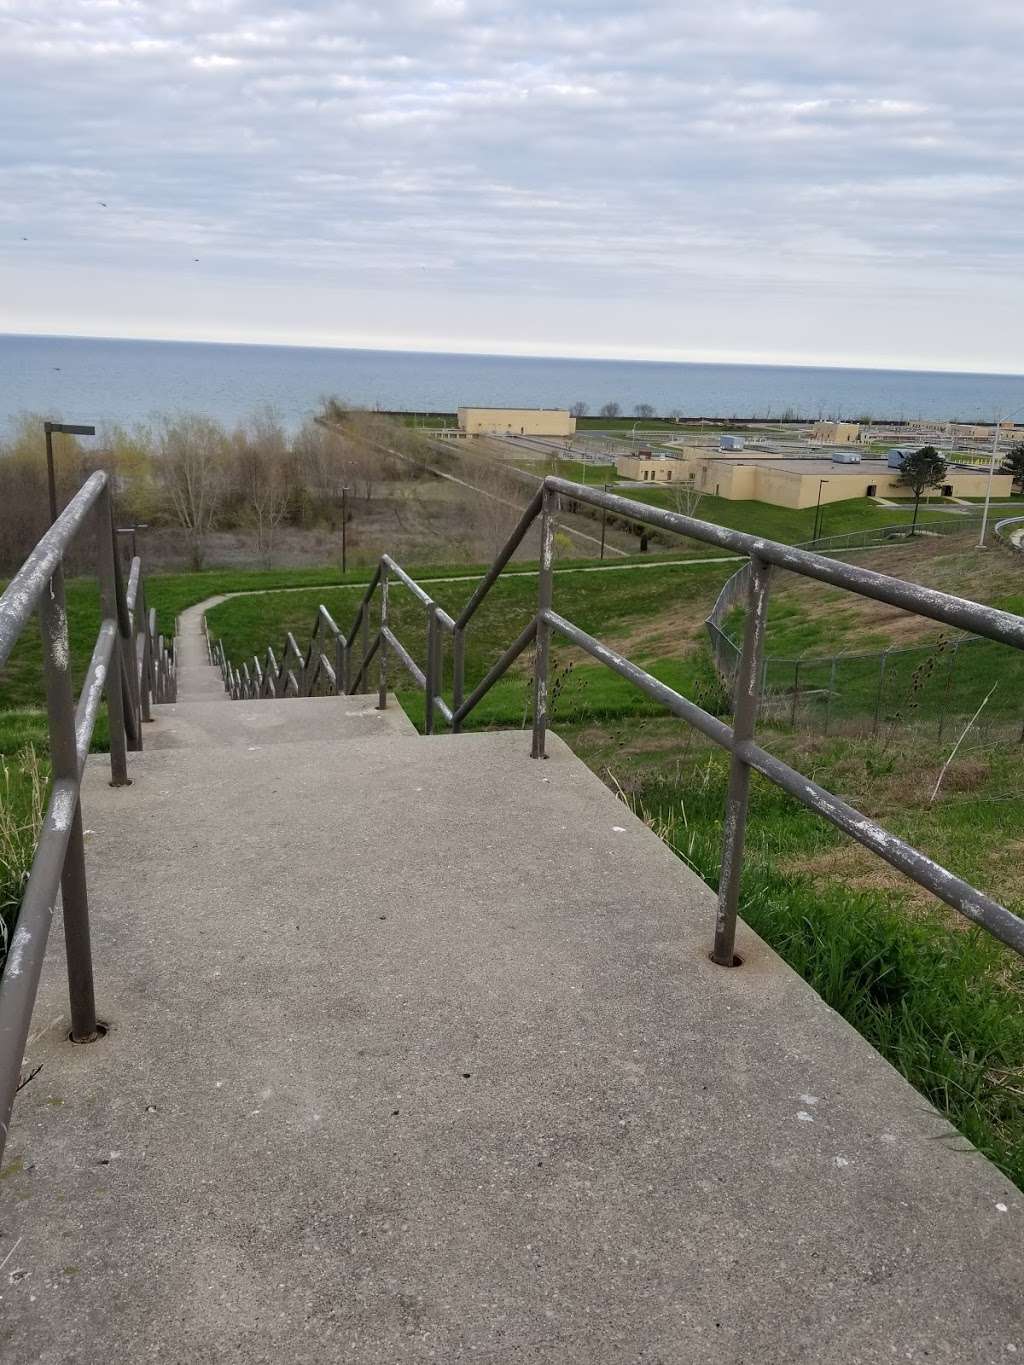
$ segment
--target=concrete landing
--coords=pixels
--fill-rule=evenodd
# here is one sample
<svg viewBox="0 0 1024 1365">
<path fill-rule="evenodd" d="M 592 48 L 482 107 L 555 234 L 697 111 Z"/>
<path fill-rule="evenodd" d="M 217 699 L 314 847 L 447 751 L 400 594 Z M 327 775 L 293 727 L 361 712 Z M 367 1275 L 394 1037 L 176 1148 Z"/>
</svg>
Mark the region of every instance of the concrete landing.
<svg viewBox="0 0 1024 1365">
<path fill-rule="evenodd" d="M 416 729 L 391 694 L 387 710 L 377 710 L 377 696 L 357 695 L 232 702 L 226 708 L 219 699 L 209 701 L 191 700 L 158 708 L 153 728 L 147 726 L 144 737 L 146 751 L 192 747 L 241 747 L 309 741 L 322 743 L 387 734 L 416 735 Z"/>
<path fill-rule="evenodd" d="M 753 935 L 741 932 L 742 970 L 720 970 L 708 960 L 714 900 L 704 886 L 555 739 L 549 762 L 532 762 L 524 733 L 424 738 L 378 732 L 367 739 L 174 749 L 133 756 L 133 786 L 110 789 L 102 760 L 90 760 L 84 794 L 98 998 L 110 1034 L 89 1048 L 68 1044 L 59 930 L 53 935 L 27 1063 L 42 1068 L 17 1098 L 0 1194 L 0 1357 L 6 1365 L 66 1362 L 750 1362 L 1005 1362 L 1024 1353 L 1022 1197 Z"/>
</svg>

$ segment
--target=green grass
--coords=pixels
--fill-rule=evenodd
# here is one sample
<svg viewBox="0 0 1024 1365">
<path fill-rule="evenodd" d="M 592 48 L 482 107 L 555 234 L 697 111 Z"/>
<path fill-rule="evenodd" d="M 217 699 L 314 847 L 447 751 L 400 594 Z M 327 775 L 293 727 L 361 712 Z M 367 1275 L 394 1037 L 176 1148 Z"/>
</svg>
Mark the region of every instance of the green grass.
<svg viewBox="0 0 1024 1365">
<path fill-rule="evenodd" d="M 696 517 L 723 526 L 791 544 L 810 540 L 813 536 L 816 508 L 794 509 L 748 500 L 730 500 L 707 494 L 700 502 Z M 828 504 L 823 513 L 820 535 L 827 536 L 869 530 L 896 525 L 909 525 L 912 519 L 905 511 L 877 506 L 872 500 L 857 498 Z M 637 500 L 676 511 L 672 489 L 660 488 L 630 489 L 628 495 Z"/>
<path fill-rule="evenodd" d="M 614 465 L 597 465 L 582 461 L 551 458 L 553 459 L 534 461 L 526 459 L 516 459 L 508 462 L 540 478 L 550 475 L 600 488 L 605 484 L 615 484 L 621 477 Z"/>
<path fill-rule="evenodd" d="M 942 716 L 951 730 L 957 718 L 969 718 L 992 691 L 983 713 L 986 720 L 1024 723 L 1024 651 L 938 627 L 930 637 L 912 646 L 888 649 L 893 641 L 883 630 L 866 628 L 848 593 L 822 586 L 813 602 L 780 591 L 769 602 L 765 690 L 779 699 L 780 715 L 792 714 L 789 701 L 798 687 L 798 724 L 803 728 L 822 729 L 827 709 L 829 724 L 873 720 L 877 709 L 880 731 L 930 721 L 937 734 Z M 1024 615 L 1024 594 L 994 595 L 991 605 Z M 736 643 L 742 639 L 744 612 L 739 607 L 727 616 L 726 631 Z"/>
<path fill-rule="evenodd" d="M 556 578 L 555 609 L 562 603 L 576 625 L 608 642 L 684 603 L 709 604 L 731 568 L 727 565 L 695 565 L 606 572 L 601 574 L 569 573 Z M 278 658 L 286 632 L 292 631 L 303 646 L 308 639 L 318 606 L 322 601 L 344 631 L 348 629 L 362 593 L 354 588 L 334 588 L 249 599 L 235 598 L 212 609 L 206 617 L 211 635 L 222 640 L 229 658 L 237 664 L 272 645 Z M 476 684 L 528 622 L 536 608 L 537 582 L 533 576 L 499 580 L 467 633 L 466 668 L 467 690 Z M 576 661 L 556 700 L 555 717 L 583 713 L 596 717 L 636 713 L 644 699 L 600 665 L 589 666 Z M 497 686 L 471 718 L 476 725 L 520 725 L 529 700 L 523 662 L 518 673 Z M 392 588 L 391 625 L 414 658 L 423 666 L 425 649 L 424 611 L 404 588 Z M 693 654 L 687 637 L 675 658 L 631 652 L 674 686 L 696 685 L 699 680 L 709 681 L 709 665 L 701 654 Z M 455 617 L 472 593 L 475 582 L 436 583 L 436 601 Z M 399 696 L 416 720 L 422 715 L 422 697 L 402 672 L 394 677 Z M 556 671 L 574 660 L 571 652 L 556 641 L 553 654 Z M 450 660 L 446 680 L 450 686 Z"/>
<path fill-rule="evenodd" d="M 1024 962 L 980 930 L 955 927 L 942 909 L 909 911 L 900 892 L 855 888 L 817 869 L 821 861 L 844 837 L 765 781 L 755 778 L 741 897 L 741 915 L 811 986 L 864 1036 L 977 1147 L 1024 1188 L 1024 1093 L 1020 1071 L 1024 1050 Z M 718 885 L 727 766 L 725 755 L 701 751 L 683 762 L 657 751 L 652 765 L 631 772 L 609 735 L 597 747 L 585 738 L 576 746 L 594 767 L 606 762 L 631 792 L 631 804 L 714 889 Z M 993 847 L 1024 819 L 1024 804 L 1014 755 L 994 756 L 995 774 L 984 792 L 952 796 L 924 809 L 904 808 L 888 824 L 981 885 L 991 884 Z M 835 741 L 814 759 L 815 777 L 825 785 L 848 792 L 851 782 L 877 789 L 869 764 L 887 762 L 882 748 Z M 789 860 L 802 860 L 815 871 L 798 872 L 785 868 Z M 1019 896 L 1007 902 L 1020 913 L 1024 906 Z"/>
</svg>

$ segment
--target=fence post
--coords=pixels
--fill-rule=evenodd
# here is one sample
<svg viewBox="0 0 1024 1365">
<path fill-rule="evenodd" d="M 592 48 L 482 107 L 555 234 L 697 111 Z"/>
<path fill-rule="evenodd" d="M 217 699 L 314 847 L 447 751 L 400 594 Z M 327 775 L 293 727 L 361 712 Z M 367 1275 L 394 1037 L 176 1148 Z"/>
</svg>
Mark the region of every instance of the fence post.
<svg viewBox="0 0 1024 1365">
<path fill-rule="evenodd" d="M 388 653 L 385 631 L 388 627 L 389 619 L 389 583 L 387 566 L 382 564 L 380 582 L 381 602 L 380 641 L 378 651 L 379 670 L 378 683 L 378 704 L 377 709 L 384 710 L 387 704 L 387 675 Z"/>
<path fill-rule="evenodd" d="M 550 642 L 550 626 L 542 615 L 551 608 L 553 599 L 553 572 L 556 496 L 545 488 L 543 493 L 541 527 L 541 557 L 539 569 L 537 626 L 535 640 L 535 652 L 533 702 L 533 728 L 531 754 L 533 758 L 546 758 L 545 745 L 548 722 L 548 697 Z"/>
<path fill-rule="evenodd" d="M 453 634 L 452 652 L 453 666 L 453 696 L 452 707 L 454 715 L 462 705 L 464 697 L 465 649 L 465 627 L 456 625 Z M 452 727 L 452 733 L 460 733 L 462 729 L 461 719 L 453 719 Z"/>
<path fill-rule="evenodd" d="M 115 542 L 110 490 L 105 487 L 97 505 L 97 566 L 100 585 L 102 616 L 114 624 L 114 637 L 105 680 L 110 744 L 111 786 L 131 785 L 127 770 L 127 743 L 125 731 L 125 706 L 121 660 L 122 644 L 118 621 L 116 563 L 117 548 Z"/>
<path fill-rule="evenodd" d="M 942 741 L 951 692 L 953 677 L 958 653 L 962 640 L 962 636 L 952 647 L 949 664 L 945 681 L 939 715 L 937 734 L 937 743 Z"/>
<path fill-rule="evenodd" d="M 872 735 L 877 736 L 880 721 L 884 681 L 889 655 L 891 651 L 891 647 L 882 652 L 880 660 L 878 685 L 873 720 Z"/>
<path fill-rule="evenodd" d="M 92 1042 L 97 1036 L 83 835 L 80 804 L 80 784 L 75 727 L 75 710 L 70 667 L 68 631 L 62 569 L 58 564 L 39 605 L 43 648 L 53 781 L 73 780 L 75 791 L 74 809 L 65 816 L 71 823 L 61 878 L 61 886 L 71 1019 L 71 1037 L 76 1042 Z"/>
<path fill-rule="evenodd" d="M 727 800 L 716 926 L 712 960 L 720 966 L 735 965 L 735 936 L 744 850 L 751 768 L 738 751 L 739 746 L 753 738 L 760 698 L 759 682 L 766 630 L 768 593 L 772 566 L 764 560 L 752 555 L 748 610 L 734 699 L 733 744 Z"/>
</svg>

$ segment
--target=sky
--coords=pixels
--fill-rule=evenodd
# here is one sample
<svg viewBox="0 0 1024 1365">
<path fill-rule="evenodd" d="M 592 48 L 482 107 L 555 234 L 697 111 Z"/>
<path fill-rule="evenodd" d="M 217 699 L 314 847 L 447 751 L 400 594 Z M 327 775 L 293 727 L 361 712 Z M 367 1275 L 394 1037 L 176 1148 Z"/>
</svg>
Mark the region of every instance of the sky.
<svg viewBox="0 0 1024 1365">
<path fill-rule="evenodd" d="M 1021 371 L 1024 324 L 1024 4 L 1019 0 L 813 0 L 617 0 L 411 0 L 272 4 L 257 0 L 0 0 L 0 331 L 584 356 Z"/>
</svg>

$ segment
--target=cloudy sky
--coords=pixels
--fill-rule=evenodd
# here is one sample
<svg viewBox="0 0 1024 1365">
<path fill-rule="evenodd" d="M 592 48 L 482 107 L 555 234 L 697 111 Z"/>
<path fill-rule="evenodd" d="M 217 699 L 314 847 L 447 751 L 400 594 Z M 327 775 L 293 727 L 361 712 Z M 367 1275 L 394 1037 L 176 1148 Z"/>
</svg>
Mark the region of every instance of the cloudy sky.
<svg viewBox="0 0 1024 1365">
<path fill-rule="evenodd" d="M 505 352 L 1024 371 L 1024 320 L 1024 3 L 1020 0 L 745 0 L 417 0 L 281 3 L 259 0 L 0 0 L 0 330 Z"/>
</svg>

